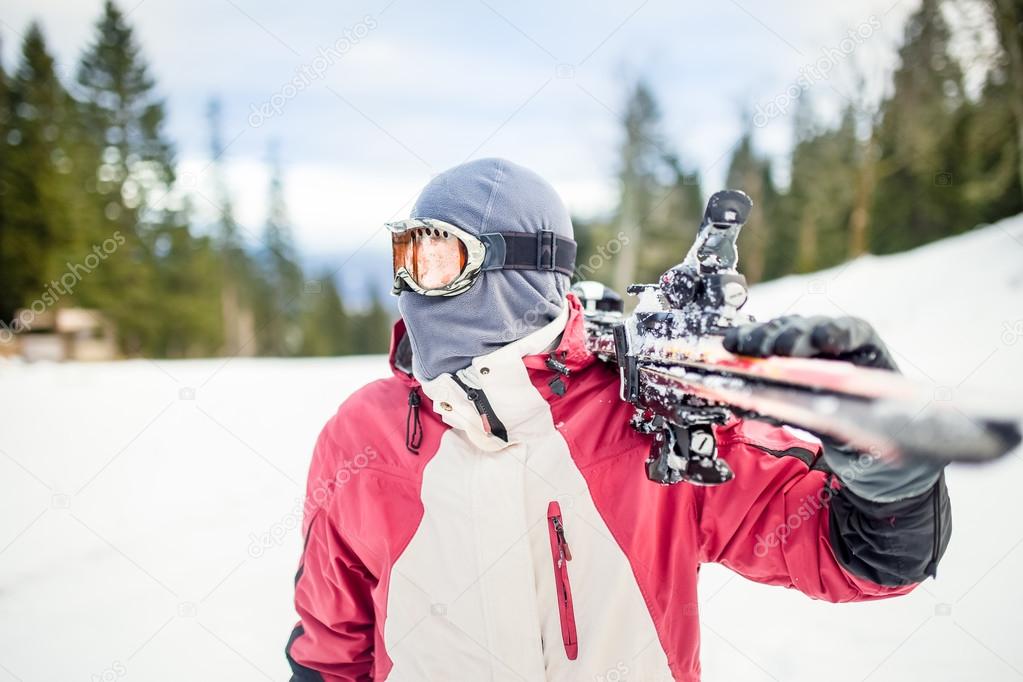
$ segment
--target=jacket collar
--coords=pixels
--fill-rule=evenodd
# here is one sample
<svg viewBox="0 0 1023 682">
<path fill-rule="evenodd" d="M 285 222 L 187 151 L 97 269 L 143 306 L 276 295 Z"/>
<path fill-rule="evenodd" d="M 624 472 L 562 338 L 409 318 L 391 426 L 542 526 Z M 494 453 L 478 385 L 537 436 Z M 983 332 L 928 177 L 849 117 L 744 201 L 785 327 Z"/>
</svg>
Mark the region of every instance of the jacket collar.
<svg viewBox="0 0 1023 682">
<path fill-rule="evenodd" d="M 392 328 L 388 354 L 388 363 L 394 376 L 410 387 L 415 387 L 420 384 L 411 373 L 410 345 L 407 337 L 405 321 L 399 317 Z M 399 361 L 399 357 L 408 353 L 408 359 L 403 362 Z"/>
<path fill-rule="evenodd" d="M 399 345 L 406 328 L 400 319 L 395 326 L 391 345 L 390 360 L 393 373 L 412 387 L 419 385 L 431 402 L 433 410 L 445 423 L 462 432 L 479 448 L 488 451 L 496 451 L 527 438 L 532 431 L 540 427 L 535 419 L 551 419 L 544 396 L 534 386 L 530 378 L 530 370 L 541 370 L 555 374 L 546 364 L 551 355 L 572 372 L 592 362 L 595 358 L 586 350 L 581 306 L 573 294 L 569 294 L 561 313 L 554 321 L 526 336 L 485 355 L 474 358 L 470 365 L 457 373 L 460 380 L 470 387 L 482 389 L 496 414 L 508 431 L 509 442 L 488 434 L 478 410 L 449 373 L 421 384 L 407 372 L 398 367 Z"/>
<path fill-rule="evenodd" d="M 575 294 L 569 293 L 566 298 L 568 314 L 560 341 L 555 349 L 551 352 L 541 352 L 529 355 L 523 358 L 524 364 L 531 369 L 550 369 L 547 365 L 547 360 L 552 355 L 571 372 L 581 369 L 595 361 L 595 356 L 586 348 L 585 323 L 581 304 Z"/>
</svg>

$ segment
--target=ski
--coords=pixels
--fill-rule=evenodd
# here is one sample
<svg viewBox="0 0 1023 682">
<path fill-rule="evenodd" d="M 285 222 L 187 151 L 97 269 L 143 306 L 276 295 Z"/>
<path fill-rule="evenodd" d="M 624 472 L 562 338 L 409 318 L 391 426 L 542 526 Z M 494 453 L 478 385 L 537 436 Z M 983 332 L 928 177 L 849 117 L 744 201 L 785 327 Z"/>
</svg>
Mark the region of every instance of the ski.
<svg viewBox="0 0 1023 682">
<path fill-rule="evenodd" d="M 936 458 L 949 462 L 985 462 L 1004 456 L 1020 443 L 1019 417 L 994 411 L 975 398 L 936 399 L 934 390 L 899 374 L 832 359 L 781 357 L 758 358 L 733 355 L 720 342 L 728 328 L 751 320 L 739 311 L 749 297 L 745 279 L 737 270 L 736 240 L 753 204 L 743 192 L 728 190 L 712 195 L 693 245 L 681 263 L 664 273 L 657 284 L 633 284 L 627 291 L 640 297 L 635 311 L 626 317 L 622 297 L 598 282 L 578 282 L 572 289 L 583 305 L 588 347 L 597 356 L 618 366 L 622 398 L 637 407 L 631 425 L 655 439 L 646 467 L 649 479 L 666 484 L 684 481 L 700 485 L 719 485 L 734 477 L 726 462 L 718 459 L 712 426 L 739 417 L 791 425 L 846 445 L 855 450 L 886 458 Z"/>
</svg>

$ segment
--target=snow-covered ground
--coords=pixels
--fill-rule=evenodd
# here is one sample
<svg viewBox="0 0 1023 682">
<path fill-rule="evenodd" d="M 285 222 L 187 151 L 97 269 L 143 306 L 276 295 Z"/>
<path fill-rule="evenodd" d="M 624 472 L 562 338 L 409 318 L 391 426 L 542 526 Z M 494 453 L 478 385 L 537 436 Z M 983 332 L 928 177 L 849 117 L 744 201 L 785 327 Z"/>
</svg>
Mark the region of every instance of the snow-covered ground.
<svg viewBox="0 0 1023 682">
<path fill-rule="evenodd" d="M 301 486 L 316 433 L 338 404 L 358 386 L 387 372 L 382 356 L 331 360 L 226 360 L 48 365 L 0 364 L 0 680 L 287 680 L 283 646 L 295 619 L 289 600 L 300 547 Z M 906 599 L 855 605 L 824 605 L 789 591 L 755 585 L 712 565 L 702 572 L 703 662 L 708 681 L 1014 680 L 1023 677 L 1023 514 L 1018 500 L 1023 463 L 1018 453 L 984 469 L 953 468 L 948 475 L 954 508 L 954 537 L 936 581 L 929 581 Z M 1023 411 L 1023 216 L 899 256 L 861 259 L 843 267 L 755 288 L 751 304 L 760 318 L 790 312 L 862 315 L 876 323 L 906 372 L 934 385 L 936 398 L 967 391 L 1003 396 Z"/>
</svg>

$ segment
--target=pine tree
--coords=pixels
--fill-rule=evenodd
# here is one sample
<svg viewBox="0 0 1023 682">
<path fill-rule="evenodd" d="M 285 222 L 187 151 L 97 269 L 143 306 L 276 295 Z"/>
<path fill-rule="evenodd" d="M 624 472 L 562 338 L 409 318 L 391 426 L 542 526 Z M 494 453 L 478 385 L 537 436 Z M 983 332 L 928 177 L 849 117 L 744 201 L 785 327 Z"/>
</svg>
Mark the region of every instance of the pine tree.
<svg viewBox="0 0 1023 682">
<path fill-rule="evenodd" d="M 123 348 L 130 354 L 154 355 L 167 346 L 162 324 L 172 312 L 165 309 L 166 298 L 161 291 L 157 242 L 165 231 L 180 223 L 180 217 L 164 205 L 174 180 L 172 147 L 163 135 L 164 105 L 155 92 L 155 87 L 132 30 L 118 8 L 108 0 L 96 25 L 95 37 L 84 53 L 78 66 L 76 94 L 83 126 L 93 144 L 91 163 L 85 170 L 94 220 L 88 240 L 95 244 L 119 236 L 125 241 L 115 255 L 110 256 L 82 287 L 83 302 L 103 310 L 116 322 Z"/>
<path fill-rule="evenodd" d="M 882 253 L 906 249 L 966 229 L 960 185 L 963 180 L 962 159 L 958 136 L 964 99 L 962 70 L 949 51 L 951 32 L 942 14 L 941 0 L 923 0 L 918 10 L 908 20 L 899 54 L 899 65 L 893 77 L 894 91 L 882 104 L 877 138 L 879 151 L 879 172 L 870 239 L 872 250 Z"/>
<path fill-rule="evenodd" d="M 855 105 L 850 105 L 850 111 L 856 111 L 855 120 L 865 120 L 869 125 L 869 132 L 865 139 L 858 140 L 855 151 L 854 190 L 848 225 L 847 257 L 851 259 L 865 254 L 868 250 L 871 214 L 877 188 L 879 165 L 878 112 L 865 102 L 861 101 Z M 865 79 L 860 77 L 858 91 L 865 92 Z"/>
<path fill-rule="evenodd" d="M 302 337 L 301 354 L 307 356 L 338 356 L 352 353 L 354 345 L 352 323 L 343 303 L 341 295 L 334 280 L 334 274 L 328 270 L 321 273 L 320 278 L 311 282 L 319 286 L 307 289 L 303 297 L 307 299 L 306 310 L 302 320 Z"/>
<path fill-rule="evenodd" d="M 392 313 L 384 304 L 379 291 L 371 282 L 369 286 L 370 296 L 370 305 L 366 310 L 355 316 L 355 324 L 353 325 L 352 352 L 358 354 L 380 354 L 388 351 L 394 317 Z"/>
<path fill-rule="evenodd" d="M 1021 195 L 1023 195 L 1023 0 L 989 0 L 996 30 L 1004 59 L 1005 86 L 1003 91 L 1013 114 L 1015 126 L 1017 169 L 1016 173 Z"/>
<path fill-rule="evenodd" d="M 840 263 L 849 256 L 849 226 L 857 191 L 859 141 L 856 136 L 855 114 L 851 107 L 847 107 L 838 126 L 832 129 L 818 127 L 813 121 L 812 105 L 801 103 L 809 112 L 797 117 L 796 144 L 792 153 L 790 189 L 785 200 L 791 206 L 788 215 L 796 227 L 795 240 L 789 240 L 788 246 L 794 253 L 789 267 L 796 272 L 811 272 Z"/>
<path fill-rule="evenodd" d="M 573 283 L 586 280 L 611 281 L 608 276 L 610 260 L 601 257 L 597 251 L 601 235 L 611 234 L 611 226 L 602 220 L 578 216 L 573 216 L 572 221 L 577 248 L 575 272 L 572 279 Z"/>
<path fill-rule="evenodd" d="M 659 126 L 660 112 L 651 90 L 645 82 L 639 81 L 635 85 L 627 101 L 624 123 L 625 138 L 621 148 L 621 163 L 619 172 L 620 192 L 619 209 L 615 227 L 629 245 L 615 257 L 613 287 L 622 292 L 634 280 L 645 231 L 645 222 L 653 206 L 657 171 L 662 157 Z"/>
<path fill-rule="evenodd" d="M 210 140 L 210 172 L 213 177 L 215 193 L 214 201 L 218 214 L 214 232 L 217 246 L 222 262 L 220 289 L 223 342 L 222 352 L 228 356 L 254 355 L 258 349 L 254 307 L 254 292 L 257 287 L 257 275 L 244 246 L 239 226 L 234 217 L 233 204 L 228 187 L 224 167 L 226 151 L 221 128 L 221 106 L 218 99 L 214 98 L 208 102 L 207 112 Z"/>
<path fill-rule="evenodd" d="M 19 64 L 9 83 L 4 79 L 3 141 L 2 188 L 3 211 L 0 240 L 0 318 L 10 320 L 15 308 L 41 300 L 45 309 L 64 302 L 70 292 L 62 286 L 55 288 L 51 284 L 61 273 L 65 258 L 69 256 L 74 238 L 73 221 L 77 219 L 71 199 L 74 191 L 69 175 L 73 112 L 69 96 L 59 81 L 40 27 L 32 23 L 25 35 Z"/>
<path fill-rule="evenodd" d="M 1009 82 L 1003 66 L 999 66 L 988 75 L 978 101 L 965 104 L 962 111 L 962 153 L 959 162 L 961 211 L 967 227 L 977 224 L 991 222 L 1023 211 L 1023 192 L 1020 181 L 1020 148 L 1015 141 L 1016 133 L 1012 86 Z"/>
<path fill-rule="evenodd" d="M 611 222 L 594 221 L 581 223 L 585 248 L 581 249 L 579 263 L 586 267 L 582 279 L 605 278 L 604 273 L 610 273 L 613 287 L 622 292 L 630 283 L 655 281 L 666 269 L 678 262 L 692 237 L 701 215 L 703 202 L 699 175 L 680 160 L 680 156 L 666 140 L 661 129 L 661 114 L 654 92 L 640 79 L 629 92 L 623 124 L 624 139 L 620 149 L 621 157 L 619 168 L 620 199 L 618 209 Z"/>
<path fill-rule="evenodd" d="M 13 227 L 10 221 L 8 208 L 13 196 L 13 191 L 9 160 L 8 139 L 12 114 L 7 74 L 3 62 L 3 45 L 0 39 L 0 150 L 4 150 L 0 157 L 0 324 L 9 325 L 20 302 L 21 295 L 16 283 L 18 274 L 14 267 L 15 258 L 12 249 L 7 243 L 14 237 Z M 0 346 L 7 337 L 5 327 L 0 327 Z"/>
<path fill-rule="evenodd" d="M 962 141 L 962 196 L 971 223 L 987 223 L 1023 211 L 1023 27 L 1023 0 L 988 0 L 985 4 L 998 41 L 998 49 L 988 67 L 985 81 L 978 100 L 968 102 L 963 106 Z"/>
<path fill-rule="evenodd" d="M 747 226 L 740 234 L 738 245 L 743 272 L 750 284 L 763 280 L 768 259 L 768 250 L 773 238 L 771 220 L 778 196 L 771 174 L 770 162 L 755 151 L 752 129 L 747 127 L 733 153 L 727 174 L 726 184 L 729 188 L 742 190 L 750 196 L 754 204 Z M 744 120 L 753 120 L 747 116 Z"/>
<path fill-rule="evenodd" d="M 217 211 L 217 218 L 215 228 L 215 235 L 222 249 L 229 257 L 229 266 L 238 270 L 237 275 L 244 276 L 244 247 L 239 227 L 234 215 L 233 201 L 228 186 L 225 169 L 227 147 L 223 141 L 222 124 L 222 104 L 218 98 L 214 97 L 207 102 L 206 116 L 209 129 L 209 163 L 210 173 L 213 179 L 215 204 Z"/>
<path fill-rule="evenodd" d="M 283 173 L 277 150 L 274 145 L 269 152 L 271 171 L 269 191 L 269 213 L 262 239 L 264 249 L 261 259 L 262 280 L 261 285 L 263 292 L 256 304 L 256 324 L 259 331 L 259 352 L 264 355 L 286 356 L 295 354 L 301 346 L 301 309 L 304 278 L 293 241 L 284 198 Z"/>
<path fill-rule="evenodd" d="M 642 245 L 638 252 L 638 260 L 635 277 L 638 282 L 654 282 L 668 269 L 678 263 L 688 249 L 695 236 L 704 208 L 699 174 L 682 163 L 676 154 L 668 149 L 668 145 L 664 142 L 662 155 L 663 169 L 661 173 L 668 181 L 656 183 L 654 202 L 643 221 Z"/>
<path fill-rule="evenodd" d="M 187 218 L 189 211 L 183 210 L 170 216 L 159 226 L 154 240 L 155 274 L 153 285 L 159 301 L 159 309 L 145 314 L 158 314 L 156 335 L 150 353 L 155 356 L 184 357 L 212 355 L 222 347 L 220 299 L 217 286 L 221 276 L 221 260 L 213 241 L 209 236 L 195 237 L 192 233 Z"/>
</svg>

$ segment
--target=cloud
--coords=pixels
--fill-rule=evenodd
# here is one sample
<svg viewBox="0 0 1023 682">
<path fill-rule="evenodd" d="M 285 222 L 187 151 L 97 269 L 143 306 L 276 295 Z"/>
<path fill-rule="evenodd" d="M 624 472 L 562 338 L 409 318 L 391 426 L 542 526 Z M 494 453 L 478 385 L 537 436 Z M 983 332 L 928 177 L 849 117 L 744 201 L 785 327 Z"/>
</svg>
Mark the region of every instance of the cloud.
<svg viewBox="0 0 1023 682">
<path fill-rule="evenodd" d="M 362 247 L 371 250 L 387 250 L 387 237 L 381 229 L 382 223 L 406 217 L 417 195 L 430 178 L 429 173 L 367 173 L 358 168 L 331 164 L 299 163 L 285 169 L 285 197 L 292 225 L 301 226 L 297 236 L 301 247 L 308 252 L 343 252 Z M 267 166 L 259 159 L 237 159 L 225 164 L 224 169 L 235 219 L 244 229 L 243 233 L 248 240 L 257 243 L 265 223 L 268 206 L 269 173 Z M 216 186 L 214 173 L 204 158 L 184 159 L 179 165 L 179 190 L 191 200 L 198 224 L 209 226 L 216 222 L 223 204 Z M 588 215 L 609 210 L 612 190 L 605 182 L 560 178 L 556 174 L 549 176 L 570 209 L 576 214 Z"/>
<path fill-rule="evenodd" d="M 640 74 L 648 78 L 661 101 L 666 133 L 688 163 L 699 166 L 709 192 L 724 182 L 729 150 L 744 126 L 739 113 L 777 94 L 817 52 L 874 12 L 882 18 L 882 34 L 855 54 L 866 67 L 872 97 L 881 92 L 903 22 L 915 3 L 884 0 L 848 4 L 789 2 L 703 4 L 681 3 L 541 3 L 444 5 L 404 2 L 305 3 L 301 9 L 266 0 L 230 3 L 142 1 L 123 3 L 167 102 L 170 135 L 179 149 L 182 170 L 202 168 L 207 152 L 206 100 L 216 94 L 224 103 L 224 138 L 233 141 L 226 156 L 238 213 L 248 226 L 262 225 L 267 183 L 261 160 L 270 141 L 277 140 L 287 166 L 289 204 L 300 243 L 310 248 L 359 243 L 434 174 L 471 156 L 510 156 L 553 180 L 577 215 L 605 212 L 615 203 L 616 156 L 621 137 L 619 118 L 627 82 Z M 33 15 L 41 19 L 51 43 L 65 64 L 73 63 L 89 39 L 101 0 L 7 0 L 4 13 L 5 54 L 14 55 L 16 35 Z M 277 93 L 325 47 L 370 14 L 378 25 L 276 115 L 255 129 L 248 124 L 251 108 Z M 758 145 L 781 160 L 791 147 L 791 117 L 782 116 L 758 133 Z M 812 94 L 826 112 L 838 111 L 842 93 L 820 86 Z"/>
</svg>

